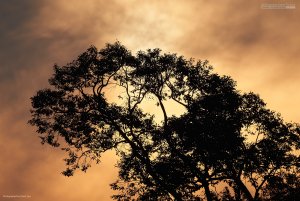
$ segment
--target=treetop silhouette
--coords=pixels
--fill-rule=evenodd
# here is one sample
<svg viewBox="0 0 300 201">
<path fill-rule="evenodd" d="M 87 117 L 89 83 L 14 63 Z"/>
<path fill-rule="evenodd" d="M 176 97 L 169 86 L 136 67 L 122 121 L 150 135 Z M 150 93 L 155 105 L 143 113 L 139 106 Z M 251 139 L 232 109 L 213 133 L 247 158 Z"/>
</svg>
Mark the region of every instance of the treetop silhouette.
<svg viewBox="0 0 300 201">
<path fill-rule="evenodd" d="M 299 172 L 300 125 L 293 123 L 286 123 L 279 114 L 266 108 L 266 104 L 254 93 L 242 93 L 236 89 L 236 83 L 228 76 L 222 76 L 215 73 L 207 61 L 196 61 L 172 54 L 162 54 L 159 49 L 141 51 L 134 55 L 117 41 L 98 51 L 94 45 L 72 62 L 64 66 L 54 65 L 54 74 L 49 80 L 51 87 L 39 91 L 32 98 L 32 118 L 29 123 L 37 127 L 37 132 L 43 142 L 61 148 L 69 154 L 65 160 L 67 167 L 63 174 L 71 177 L 76 169 L 86 171 L 93 161 L 99 164 L 101 154 L 109 150 L 115 150 L 118 156 L 119 179 L 110 186 L 118 193 L 112 197 L 117 200 L 230 200 L 299 200 L 300 179 Z M 154 104 L 164 117 L 161 123 L 155 115 L 145 112 L 142 105 L 146 103 Z M 171 101 L 175 103 L 185 111 L 180 115 L 170 115 L 165 106 Z M 111 101 L 108 92 L 118 93 L 119 101 Z"/>
</svg>

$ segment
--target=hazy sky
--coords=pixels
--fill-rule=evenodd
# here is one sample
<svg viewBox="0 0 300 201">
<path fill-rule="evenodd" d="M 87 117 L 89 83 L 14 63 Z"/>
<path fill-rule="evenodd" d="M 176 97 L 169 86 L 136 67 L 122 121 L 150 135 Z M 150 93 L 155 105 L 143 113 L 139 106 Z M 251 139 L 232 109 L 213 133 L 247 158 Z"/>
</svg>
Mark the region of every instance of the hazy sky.
<svg viewBox="0 0 300 201">
<path fill-rule="evenodd" d="M 218 73 L 230 75 L 237 81 L 239 89 L 246 92 L 253 91 L 260 94 L 270 108 L 279 112 L 288 121 L 300 122 L 300 16 L 299 8 L 288 10 L 261 10 L 261 3 L 276 1 L 252 0 L 226 0 L 209 2 L 204 0 L 105 0 L 0 0 L 0 7 L 0 162 L 0 200 L 13 200 L 48 201 L 53 200 L 76 201 L 108 201 L 112 192 L 109 187 L 109 183 L 113 182 L 117 175 L 114 165 L 116 160 L 112 153 L 105 154 L 102 159 L 102 164 L 93 167 L 85 174 L 79 172 L 74 177 L 66 178 L 59 173 L 64 170 L 63 153 L 48 146 L 42 146 L 34 128 L 30 127 L 27 122 L 30 117 L 30 98 L 39 89 L 47 87 L 47 80 L 52 74 L 52 67 L 55 62 L 62 65 L 71 61 L 93 44 L 101 49 L 105 43 L 119 41 L 134 52 L 138 50 L 159 47 L 165 52 L 173 52 L 198 59 L 208 59 Z M 27 195 L 31 198 L 5 198 L 4 195 Z M 287 0 L 279 2 L 296 2 Z"/>
</svg>

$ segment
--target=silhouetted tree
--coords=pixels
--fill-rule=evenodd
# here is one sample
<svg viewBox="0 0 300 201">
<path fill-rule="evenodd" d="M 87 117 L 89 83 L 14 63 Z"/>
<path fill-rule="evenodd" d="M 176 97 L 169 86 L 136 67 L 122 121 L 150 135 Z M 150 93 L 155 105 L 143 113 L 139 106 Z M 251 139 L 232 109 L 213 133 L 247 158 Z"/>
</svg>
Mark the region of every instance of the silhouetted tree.
<svg viewBox="0 0 300 201">
<path fill-rule="evenodd" d="M 110 186 L 119 193 L 112 198 L 119 200 L 250 200 L 276 199 L 280 193 L 287 198 L 299 196 L 299 124 L 285 123 L 277 113 L 267 109 L 259 96 L 252 93 L 242 93 L 235 89 L 235 83 L 229 76 L 221 76 L 212 72 L 212 67 L 205 61 L 188 60 L 175 54 L 161 54 L 160 49 L 141 51 L 134 56 L 118 42 L 98 51 L 95 47 L 91 47 L 74 61 L 64 66 L 54 66 L 54 74 L 49 81 L 51 88 L 38 91 L 32 99 L 32 118 L 29 122 L 36 127 L 42 141 L 55 147 L 61 146 L 70 156 L 65 159 L 67 167 L 63 174 L 70 177 L 77 168 L 86 171 L 93 161 L 99 163 L 101 154 L 109 150 L 115 150 L 118 156 L 119 179 Z M 154 114 L 143 111 L 145 104 L 155 104 L 163 116 L 161 123 Z M 166 109 L 169 102 L 177 104 L 184 112 L 180 115 L 174 116 Z M 112 98 L 117 93 L 118 101 Z"/>
</svg>

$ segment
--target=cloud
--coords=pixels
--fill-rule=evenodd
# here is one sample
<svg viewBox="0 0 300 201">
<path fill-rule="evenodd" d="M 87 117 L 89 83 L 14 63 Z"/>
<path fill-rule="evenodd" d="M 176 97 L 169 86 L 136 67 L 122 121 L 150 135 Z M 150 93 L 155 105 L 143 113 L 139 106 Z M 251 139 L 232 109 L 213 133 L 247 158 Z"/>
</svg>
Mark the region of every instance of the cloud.
<svg viewBox="0 0 300 201">
<path fill-rule="evenodd" d="M 103 22 L 110 20 L 108 6 L 95 5 L 92 10 L 87 6 L 74 5 L 68 6 L 66 1 L 56 1 L 49 4 L 44 1 L 10 1 L 10 3 L 1 2 L 0 9 L 5 18 L 1 17 L 1 53 L 0 90 L 2 95 L 0 102 L 1 113 L 0 122 L 0 129 L 1 159 L 4 163 L 0 167 L 2 178 L 0 184 L 0 195 L 32 195 L 31 200 L 84 200 L 87 196 L 91 200 L 110 200 L 111 192 L 108 185 L 116 178 L 116 173 L 113 168 L 115 158 L 108 155 L 102 165 L 92 169 L 86 174 L 78 174 L 75 179 L 69 179 L 59 174 L 64 169 L 63 154 L 49 147 L 41 146 L 33 128 L 28 125 L 30 102 L 29 98 L 38 90 L 47 86 L 47 80 L 52 73 L 52 65 L 56 62 L 63 64 L 70 61 L 87 48 L 94 42 L 96 35 L 102 43 L 106 42 L 111 26 Z M 107 15 L 107 20 L 102 19 L 102 14 Z M 99 12 L 97 20 L 92 17 Z M 98 191 L 99 187 L 103 189 Z M 102 27 L 103 31 L 99 31 Z"/>
<path fill-rule="evenodd" d="M 299 88 L 300 60 L 298 56 L 300 40 L 298 36 L 300 31 L 298 20 L 300 16 L 299 10 L 260 10 L 261 1 L 225 0 L 217 3 L 200 0 L 175 1 L 171 0 L 160 1 L 156 0 L 148 1 L 131 0 L 127 1 L 118 0 L 110 1 L 91 0 L 81 1 L 57 0 L 52 1 L 38 0 L 24 1 L 20 0 L 0 1 L 0 45 L 0 90 L 1 94 L 0 105 L 0 145 L 1 161 L 5 161 L 1 166 L 0 194 L 32 194 L 31 200 L 85 200 L 110 200 L 111 193 L 108 184 L 116 178 L 116 169 L 112 168 L 116 160 L 111 152 L 103 156 L 103 164 L 92 168 L 87 174 L 79 174 L 73 178 L 65 178 L 58 173 L 64 169 L 63 154 L 59 151 L 46 146 L 41 146 L 33 128 L 26 124 L 29 118 L 30 98 L 37 90 L 48 86 L 47 79 L 51 76 L 53 63 L 63 65 L 71 61 L 92 44 L 100 48 L 107 42 L 119 40 L 133 52 L 143 49 L 159 47 L 165 52 L 174 52 L 198 59 L 208 59 L 219 73 L 232 75 L 241 90 L 259 92 L 271 108 L 281 112 L 287 120 L 299 121 L 300 115 L 295 109 L 300 101 Z"/>
<path fill-rule="evenodd" d="M 298 35 L 300 31 L 300 27 L 296 20 L 300 17 L 299 10 L 266 10 L 260 9 L 262 1 L 225 1 L 217 4 L 214 2 L 194 1 L 188 17 L 191 23 L 186 23 L 188 27 L 193 27 L 193 29 L 188 28 L 183 38 L 177 42 L 178 51 L 195 58 L 208 59 L 219 73 L 230 75 L 237 81 L 239 89 L 246 91 L 255 91 L 262 95 L 272 109 L 282 112 L 284 117 L 296 120 L 300 118 L 300 116 L 294 113 L 290 116 L 286 105 L 293 105 L 300 97 L 291 91 L 297 91 L 297 87 L 300 83 L 298 77 L 300 73 L 300 59 L 296 56 L 299 51 L 299 47 L 300 41 Z M 292 99 L 286 98 L 292 96 Z M 289 104 L 285 105 L 287 101 Z"/>
</svg>

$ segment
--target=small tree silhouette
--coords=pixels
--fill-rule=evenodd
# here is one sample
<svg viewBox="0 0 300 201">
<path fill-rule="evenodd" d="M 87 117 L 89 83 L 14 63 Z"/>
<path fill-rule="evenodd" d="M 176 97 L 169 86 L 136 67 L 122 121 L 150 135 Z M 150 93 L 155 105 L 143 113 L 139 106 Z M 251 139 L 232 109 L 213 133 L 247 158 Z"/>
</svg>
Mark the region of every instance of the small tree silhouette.
<svg viewBox="0 0 300 201">
<path fill-rule="evenodd" d="M 91 47 L 74 61 L 64 66 L 54 66 L 54 74 L 49 81 L 51 88 L 40 90 L 32 99 L 32 119 L 28 122 L 36 127 L 42 141 L 55 147 L 60 147 L 68 153 L 69 157 L 65 159 L 67 167 L 63 174 L 71 177 L 76 169 L 86 171 L 93 161 L 99 163 L 101 154 L 109 150 L 115 150 L 119 158 L 119 179 L 110 186 L 119 193 L 112 197 L 117 200 L 219 200 L 266 200 L 275 198 L 284 192 L 286 198 L 299 198 L 299 166 L 300 128 L 298 124 L 284 122 L 279 114 L 267 109 L 259 96 L 252 93 L 242 93 L 235 89 L 235 83 L 229 76 L 221 76 L 212 72 L 213 68 L 205 61 L 188 60 L 175 54 L 161 54 L 160 49 L 141 51 L 134 56 L 118 42 L 114 44 L 107 44 L 105 48 L 98 51 L 95 47 Z M 162 122 L 158 122 L 155 115 L 145 112 L 142 106 L 145 102 L 154 103 L 164 116 Z M 171 101 L 176 103 L 185 110 L 180 116 L 169 115 L 165 105 Z M 119 101 L 112 102 L 107 95 L 108 89 L 119 94 Z M 220 182 L 228 184 L 218 193 L 215 189 L 221 188 Z"/>
</svg>

